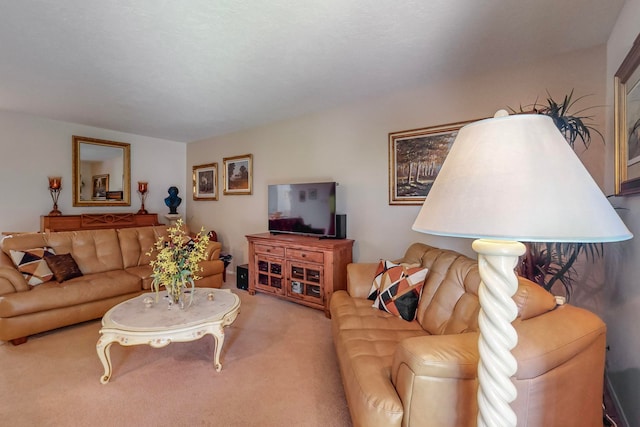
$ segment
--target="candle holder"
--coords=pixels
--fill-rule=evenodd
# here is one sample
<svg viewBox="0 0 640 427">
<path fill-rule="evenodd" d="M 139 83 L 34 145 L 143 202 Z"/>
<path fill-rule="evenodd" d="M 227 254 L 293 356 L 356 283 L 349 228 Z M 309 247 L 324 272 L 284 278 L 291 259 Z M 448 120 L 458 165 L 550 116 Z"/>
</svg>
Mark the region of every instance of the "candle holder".
<svg viewBox="0 0 640 427">
<path fill-rule="evenodd" d="M 58 209 L 57 203 L 59 195 L 61 189 L 61 177 L 48 177 L 50 194 L 53 202 L 53 209 L 49 212 L 48 216 L 59 216 L 63 214 Z"/>
<path fill-rule="evenodd" d="M 137 191 L 139 195 L 141 202 L 141 207 L 137 213 L 138 214 L 148 214 L 148 212 L 145 208 L 144 204 L 148 191 L 148 183 L 146 182 L 138 182 L 138 189 Z"/>
</svg>

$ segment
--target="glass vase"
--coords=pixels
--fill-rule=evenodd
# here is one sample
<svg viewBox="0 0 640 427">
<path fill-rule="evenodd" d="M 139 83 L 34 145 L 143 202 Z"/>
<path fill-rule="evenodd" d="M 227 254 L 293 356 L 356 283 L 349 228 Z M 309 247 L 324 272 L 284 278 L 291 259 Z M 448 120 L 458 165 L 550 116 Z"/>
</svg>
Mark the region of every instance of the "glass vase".
<svg viewBox="0 0 640 427">
<path fill-rule="evenodd" d="M 167 288 L 169 307 L 168 305 L 168 309 L 172 309 L 173 306 L 179 307 L 180 309 L 184 309 L 184 296 L 183 287 L 179 286 L 172 286 Z"/>
</svg>

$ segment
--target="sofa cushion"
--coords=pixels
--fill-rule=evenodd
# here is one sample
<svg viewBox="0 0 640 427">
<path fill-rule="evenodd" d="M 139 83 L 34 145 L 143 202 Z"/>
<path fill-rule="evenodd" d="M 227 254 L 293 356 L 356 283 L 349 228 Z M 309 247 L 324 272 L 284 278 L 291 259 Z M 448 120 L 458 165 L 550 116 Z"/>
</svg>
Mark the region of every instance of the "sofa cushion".
<svg viewBox="0 0 640 427">
<path fill-rule="evenodd" d="M 39 285 L 52 279 L 53 274 L 45 260 L 46 257 L 50 257 L 56 255 L 52 248 L 44 247 L 42 248 L 35 248 L 22 251 L 16 250 L 10 250 L 10 254 L 13 261 L 18 269 L 23 275 L 30 286 L 34 286 Z"/>
<path fill-rule="evenodd" d="M 424 284 L 424 280 L 428 272 L 428 268 L 414 267 L 408 267 L 404 265 L 395 265 L 385 270 L 380 280 L 380 288 L 378 296 L 374 302 L 373 306 L 400 317 L 405 320 L 409 321 L 414 320 L 416 312 Z"/>
<path fill-rule="evenodd" d="M 56 281 L 60 283 L 83 275 L 73 257 L 71 254 L 61 254 L 47 257 L 46 262 L 51 270 Z"/>
<path fill-rule="evenodd" d="M 153 268 L 149 265 L 140 265 L 142 266 L 131 267 L 126 269 L 125 271 L 140 278 L 142 282 L 142 289 L 147 290 L 151 289 L 151 286 L 153 279 L 151 276 L 153 273 Z"/>
<path fill-rule="evenodd" d="M 399 342 L 407 338 L 426 335 L 422 329 L 404 329 L 400 330 L 366 329 L 344 329 L 334 334 L 334 340 L 343 382 L 347 396 L 350 410 L 358 414 L 360 418 L 353 425 L 382 426 L 399 426 L 402 420 L 404 411 L 403 404 L 391 381 L 391 370 L 394 354 Z M 393 316 L 396 321 L 408 324 L 410 323 Z M 369 306 L 370 311 L 386 314 Z"/>
<path fill-rule="evenodd" d="M 420 324 L 416 321 L 408 322 L 398 317 L 381 310 L 376 309 L 371 306 L 371 301 L 363 298 L 352 298 L 345 290 L 340 290 L 333 293 L 330 306 L 332 322 L 332 326 L 341 330 L 346 329 L 366 329 L 389 330 L 412 330 L 424 333 Z"/>
<path fill-rule="evenodd" d="M 155 253 L 148 255 L 157 240 L 161 236 L 163 237 L 167 235 L 167 226 L 157 227 L 149 226 L 151 227 L 139 227 L 118 229 L 117 232 L 125 269 L 138 266 L 147 265 L 156 257 Z"/>
<path fill-rule="evenodd" d="M 101 230 L 88 230 L 64 232 L 57 232 L 45 233 L 45 238 L 47 242 L 47 246 L 53 247 L 57 254 L 71 253 L 83 274 L 91 274 L 123 269 L 123 261 L 117 234 L 115 229 L 103 229 Z"/>
<path fill-rule="evenodd" d="M 128 294 L 134 294 L 141 291 L 140 278 L 121 270 L 116 270 L 97 274 L 90 274 L 59 283 L 51 281 L 42 284 L 28 291 L 6 294 L 0 297 L 0 317 L 11 317 L 92 302 Z"/>
</svg>

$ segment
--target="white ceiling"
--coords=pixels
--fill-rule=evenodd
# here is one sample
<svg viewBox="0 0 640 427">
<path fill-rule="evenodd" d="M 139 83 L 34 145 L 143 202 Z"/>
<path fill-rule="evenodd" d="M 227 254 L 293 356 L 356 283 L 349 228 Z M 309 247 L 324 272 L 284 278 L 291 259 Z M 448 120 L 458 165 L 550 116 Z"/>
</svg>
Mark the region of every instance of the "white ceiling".
<svg viewBox="0 0 640 427">
<path fill-rule="evenodd" d="M 0 109 L 172 140 L 189 142 L 332 107 L 439 80 L 598 45 L 605 43 L 624 0 L 184 0 L 178 1 L 164 0 L 0 0 Z"/>
</svg>

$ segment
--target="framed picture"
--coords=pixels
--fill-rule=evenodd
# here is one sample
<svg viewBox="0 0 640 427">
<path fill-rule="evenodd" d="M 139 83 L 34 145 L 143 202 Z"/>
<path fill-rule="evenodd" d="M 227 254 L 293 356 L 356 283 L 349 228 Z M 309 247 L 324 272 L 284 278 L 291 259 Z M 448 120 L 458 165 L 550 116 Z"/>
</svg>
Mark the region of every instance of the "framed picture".
<svg viewBox="0 0 640 427">
<path fill-rule="evenodd" d="M 317 189 L 315 188 L 310 188 L 308 194 L 309 200 L 317 200 Z"/>
<path fill-rule="evenodd" d="M 92 175 L 92 199 L 102 200 L 106 200 L 107 193 L 109 190 L 109 174 L 104 174 L 100 175 Z"/>
<path fill-rule="evenodd" d="M 624 195 L 640 193 L 640 50 L 640 35 L 638 35 L 632 47 L 614 76 L 614 116 L 615 138 L 615 182 L 617 195 Z"/>
<path fill-rule="evenodd" d="M 218 164 L 214 162 L 214 163 L 193 166 L 193 173 L 192 177 L 193 183 L 193 200 L 218 200 Z"/>
<path fill-rule="evenodd" d="M 247 154 L 223 159 L 224 191 L 224 195 L 248 195 L 252 194 L 252 154 Z"/>
<path fill-rule="evenodd" d="M 472 121 L 466 121 L 424 128 L 391 133 L 389 135 L 389 205 L 422 205 L 455 139 L 460 128 Z"/>
</svg>

